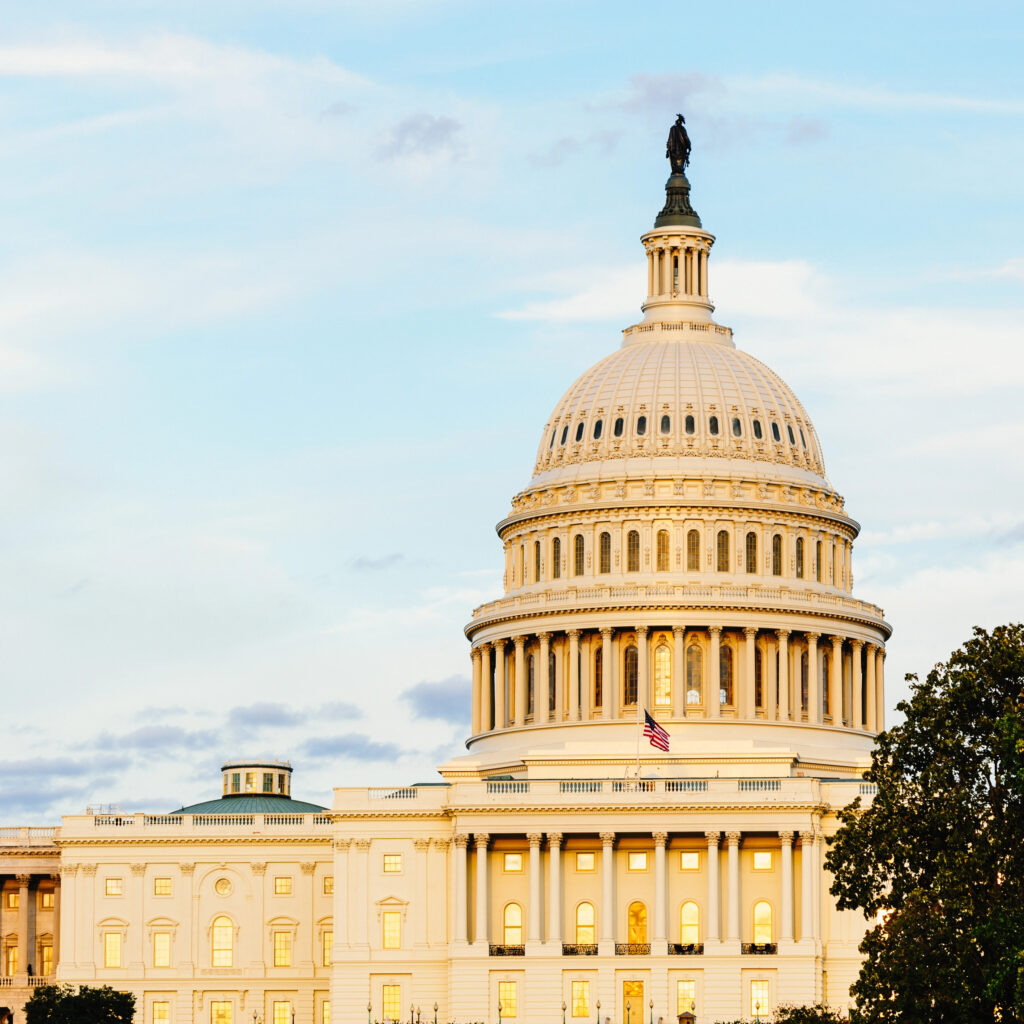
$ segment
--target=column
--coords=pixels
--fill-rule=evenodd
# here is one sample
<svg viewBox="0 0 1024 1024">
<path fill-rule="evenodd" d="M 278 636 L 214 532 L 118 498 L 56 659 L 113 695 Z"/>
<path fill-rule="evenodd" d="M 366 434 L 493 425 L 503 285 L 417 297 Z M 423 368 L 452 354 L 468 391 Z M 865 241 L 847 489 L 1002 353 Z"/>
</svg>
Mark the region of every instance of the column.
<svg viewBox="0 0 1024 1024">
<path fill-rule="evenodd" d="M 454 835 L 455 849 L 455 909 L 454 938 L 456 942 L 463 943 L 467 941 L 467 848 L 469 840 L 468 834 L 461 833 Z"/>
<path fill-rule="evenodd" d="M 54 883 L 54 899 L 52 932 L 54 972 L 59 963 L 60 953 L 61 929 L 61 876 L 59 872 L 50 876 Z"/>
<path fill-rule="evenodd" d="M 489 834 L 477 832 L 474 836 L 476 855 L 476 918 L 474 936 L 474 944 L 487 946 L 488 942 L 488 865 L 487 847 L 489 840 Z"/>
<path fill-rule="evenodd" d="M 719 848 L 720 834 L 716 832 L 705 832 L 707 843 L 707 882 L 708 886 L 707 905 L 706 937 L 708 941 L 718 941 L 720 937 L 720 893 L 719 870 Z"/>
<path fill-rule="evenodd" d="M 842 712 L 843 646 L 843 637 L 838 635 L 832 635 L 832 653 L 829 682 L 830 692 L 830 712 L 833 725 L 842 725 Z"/>
<path fill-rule="evenodd" d="M 756 716 L 755 696 L 756 654 L 756 644 L 757 628 L 747 627 L 744 631 L 745 643 L 744 656 L 745 654 L 744 665 L 742 711 L 742 717 L 752 721 Z M 762 662 L 762 694 L 764 689 L 764 675 Z"/>
<path fill-rule="evenodd" d="M 480 667 L 481 679 L 480 688 L 481 696 L 480 700 L 481 732 L 487 732 L 491 730 L 491 700 L 490 671 L 490 644 L 484 643 L 478 646 L 480 657 Z"/>
<path fill-rule="evenodd" d="M 196 919 L 198 907 L 195 891 L 194 876 L 195 863 L 186 861 L 178 864 L 181 877 L 181 903 L 188 908 L 188 923 L 180 952 L 179 967 L 187 971 L 195 968 L 198 962 L 199 950 Z M 87 916 L 83 919 L 91 924 L 93 917 Z"/>
<path fill-rule="evenodd" d="M 779 705 L 778 716 L 781 721 L 788 721 L 790 717 L 789 694 L 789 630 L 777 630 L 779 648 L 778 653 L 778 671 Z"/>
<path fill-rule="evenodd" d="M 674 627 L 673 633 L 672 688 L 672 698 L 673 716 L 678 717 L 684 717 L 686 713 L 684 679 L 685 651 L 684 647 L 685 633 L 683 627 Z"/>
<path fill-rule="evenodd" d="M 579 666 L 580 666 L 579 691 L 580 700 L 579 717 L 581 721 L 589 721 L 594 710 L 592 701 L 593 691 L 593 667 L 596 639 L 595 634 L 591 633 L 581 640 Z"/>
<path fill-rule="evenodd" d="M 15 877 L 18 884 L 19 900 L 17 919 L 18 959 L 18 973 L 23 975 L 27 973 L 28 964 L 33 962 L 29 934 L 29 884 L 31 880 L 31 876 L 27 874 L 20 874 Z"/>
<path fill-rule="evenodd" d="M 652 249 L 647 249 L 647 256 L 648 288 L 648 295 L 653 295 L 654 275 L 654 257 Z"/>
<path fill-rule="evenodd" d="M 821 709 L 822 701 L 820 687 L 820 676 L 818 662 L 818 641 L 821 635 L 815 632 L 806 634 L 808 649 L 808 724 L 821 724 Z"/>
<path fill-rule="evenodd" d="M 707 297 L 708 292 L 707 269 L 708 251 L 703 249 L 699 251 L 700 291 L 701 297 Z"/>
<path fill-rule="evenodd" d="M 515 650 L 515 697 L 514 720 L 517 726 L 525 725 L 527 702 L 527 676 L 525 666 L 525 637 L 520 635 L 513 638 Z"/>
<path fill-rule="evenodd" d="M 534 719 L 535 723 L 546 723 L 549 719 L 549 692 L 550 688 L 549 675 L 549 662 L 551 633 L 539 633 L 538 637 L 539 641 L 539 672 L 535 672 L 535 687 L 536 685 Z"/>
<path fill-rule="evenodd" d="M 614 850 L 615 832 L 602 832 L 600 836 L 602 843 L 602 902 L 600 914 L 600 927 L 601 941 L 615 942 L 615 936 L 614 877 Z"/>
<path fill-rule="evenodd" d="M 882 647 L 878 647 L 875 654 L 876 666 L 875 674 L 876 678 L 876 731 L 881 732 L 885 729 L 884 719 L 885 715 L 884 694 L 884 667 L 885 651 Z"/>
<path fill-rule="evenodd" d="M 672 267 L 671 250 L 667 248 L 662 250 L 662 272 L 663 278 L 662 293 L 667 296 L 671 296 L 672 290 Z"/>
<path fill-rule="evenodd" d="M 763 640 L 764 645 L 763 652 L 764 657 L 763 666 L 764 708 L 765 720 L 777 721 L 779 717 L 778 695 L 778 680 L 777 659 L 778 645 L 777 638 L 772 634 L 767 634 Z"/>
<path fill-rule="evenodd" d="M 654 906 L 653 939 L 655 943 L 663 943 L 667 941 L 667 920 L 666 875 L 666 845 L 668 834 L 663 832 L 653 832 L 654 848 L 655 890 Z M 662 953 L 667 951 L 660 949 L 651 952 Z"/>
<path fill-rule="evenodd" d="M 540 847 L 543 837 L 542 833 L 530 833 L 527 837 L 529 844 L 529 896 L 527 928 L 528 942 L 541 942 L 541 891 L 542 887 Z"/>
<path fill-rule="evenodd" d="M 495 665 L 494 700 L 494 729 L 503 729 L 507 727 L 506 708 L 506 687 L 505 683 L 506 671 L 506 662 L 504 650 L 507 641 L 503 639 L 498 639 L 493 642 Z"/>
<path fill-rule="evenodd" d="M 607 720 L 612 719 L 614 692 L 614 680 L 612 638 L 613 630 L 609 627 L 602 627 L 600 631 L 602 646 L 602 719 Z"/>
<path fill-rule="evenodd" d="M 843 548 L 844 572 L 844 580 L 843 578 L 844 589 L 848 592 L 852 590 L 852 576 L 851 561 L 852 543 L 845 542 Z"/>
<path fill-rule="evenodd" d="M 472 668 L 472 732 L 474 736 L 481 732 L 481 661 L 479 649 L 474 647 L 471 652 Z"/>
<path fill-rule="evenodd" d="M 813 902 L 813 856 L 814 836 L 813 831 L 800 831 L 802 869 L 801 941 L 812 938 Z"/>
<path fill-rule="evenodd" d="M 130 898 L 127 906 L 129 913 L 128 945 L 126 962 L 129 968 L 141 974 L 143 969 L 144 947 L 144 884 L 146 865 L 138 862 L 130 864 Z"/>
<path fill-rule="evenodd" d="M 793 932 L 793 914 L 794 910 L 793 887 L 793 845 L 794 833 L 790 831 L 781 831 L 779 835 L 781 846 L 781 907 L 779 941 L 792 941 L 794 937 Z"/>
<path fill-rule="evenodd" d="M 861 656 L 863 641 L 854 639 L 851 644 L 852 648 L 852 670 L 851 679 L 852 699 L 851 726 L 855 729 L 863 729 L 862 675 L 862 660 Z"/>
<path fill-rule="evenodd" d="M 870 731 L 876 731 L 877 706 L 875 650 L 877 645 L 868 643 L 866 647 L 865 670 L 865 691 L 866 705 L 865 710 L 866 728 Z"/>
<path fill-rule="evenodd" d="M 425 948 L 427 944 L 427 930 L 429 914 L 429 892 L 427 862 L 430 840 L 426 838 L 415 838 L 413 844 L 415 853 L 414 858 L 414 889 L 417 906 L 415 915 L 414 944 Z"/>
<path fill-rule="evenodd" d="M 353 944 L 366 950 L 369 946 L 370 882 L 370 839 L 356 839 L 355 844 L 358 855 L 354 876 L 356 883 L 354 906 L 356 911 Z"/>
<path fill-rule="evenodd" d="M 77 960 L 76 938 L 77 920 L 78 888 L 77 884 L 78 864 L 68 864 L 60 868 L 63 889 L 65 881 L 69 888 L 67 898 L 63 899 L 64 908 L 63 912 L 65 928 L 61 931 L 64 948 L 56 946 L 56 932 L 54 957 L 56 963 L 75 964 Z"/>
<path fill-rule="evenodd" d="M 713 626 L 708 629 L 710 640 L 710 651 L 707 686 L 707 709 L 709 717 L 716 718 L 721 717 L 721 708 L 720 691 L 721 687 L 720 654 L 721 627 Z"/>
<path fill-rule="evenodd" d="M 348 838 L 334 839 L 334 860 L 333 864 L 334 876 L 333 923 L 333 944 L 335 951 L 347 948 L 349 941 L 348 921 L 349 913 L 348 888 L 349 863 L 349 851 L 351 840 Z M 262 879 L 258 884 L 262 887 Z"/>
<path fill-rule="evenodd" d="M 555 722 L 562 722 L 565 712 L 565 685 L 564 660 L 565 647 L 564 640 L 559 643 L 556 639 L 554 666 L 554 683 L 555 703 L 553 717 Z"/>
<path fill-rule="evenodd" d="M 561 833 L 548 833 L 549 869 L 549 925 L 546 939 L 560 947 L 562 942 L 562 909 L 560 852 L 563 837 Z"/>
<path fill-rule="evenodd" d="M 728 857 L 728 921 L 726 938 L 730 941 L 739 941 L 741 923 L 739 853 L 739 847 L 741 832 L 731 831 L 726 833 Z"/>
<path fill-rule="evenodd" d="M 638 662 L 638 680 L 637 713 L 638 719 L 642 718 L 643 710 L 650 705 L 648 690 L 649 671 L 648 669 L 649 657 L 648 626 L 636 626 Z"/>
<path fill-rule="evenodd" d="M 580 705 L 579 696 L 579 644 L 580 630 L 568 630 L 569 644 L 569 699 L 568 704 L 569 720 L 574 722 L 579 720 L 579 709 Z"/>
</svg>

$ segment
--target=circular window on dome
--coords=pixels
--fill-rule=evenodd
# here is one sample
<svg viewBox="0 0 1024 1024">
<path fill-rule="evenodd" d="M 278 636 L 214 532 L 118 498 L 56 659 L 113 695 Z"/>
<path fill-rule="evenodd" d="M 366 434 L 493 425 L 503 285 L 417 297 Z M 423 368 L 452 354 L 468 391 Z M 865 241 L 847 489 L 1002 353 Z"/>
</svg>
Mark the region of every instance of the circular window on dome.
<svg viewBox="0 0 1024 1024">
<path fill-rule="evenodd" d="M 566 441 L 568 433 L 568 424 L 563 429 L 560 442 L 561 445 L 564 445 Z"/>
<path fill-rule="evenodd" d="M 711 416 L 709 420 L 709 431 L 711 435 L 716 436 L 719 434 L 719 421 L 717 416 Z"/>
<path fill-rule="evenodd" d="M 225 897 L 231 894 L 233 886 L 230 880 L 225 877 L 221 877 L 216 882 L 214 887 L 217 895 Z"/>
<path fill-rule="evenodd" d="M 646 434 L 647 424 L 647 417 L 642 415 L 638 418 L 636 430 L 638 436 L 643 436 Z"/>
<path fill-rule="evenodd" d="M 599 419 L 595 422 L 593 432 L 593 440 L 599 440 L 602 434 L 603 425 L 603 421 Z"/>
<path fill-rule="evenodd" d="M 761 422 L 757 419 L 753 419 L 752 424 L 753 431 L 755 439 L 761 440 L 763 436 Z"/>
<path fill-rule="evenodd" d="M 581 421 L 578 425 L 575 436 L 575 441 L 580 442 L 582 438 L 584 430 L 584 423 Z"/>
<path fill-rule="evenodd" d="M 624 421 L 622 417 L 620 417 L 615 420 L 613 428 L 613 433 L 615 437 L 621 437 L 624 431 Z"/>
<path fill-rule="evenodd" d="M 733 418 L 731 426 L 732 428 L 732 433 L 734 437 L 742 437 L 742 428 L 740 418 Z"/>
<path fill-rule="evenodd" d="M 660 423 L 660 430 L 662 434 L 669 434 L 671 429 L 671 421 L 669 415 L 662 415 Z"/>
<path fill-rule="evenodd" d="M 781 436 L 778 424 L 774 420 L 771 424 L 773 438 L 775 442 L 781 442 Z"/>
<path fill-rule="evenodd" d="M 693 435 L 695 432 L 695 418 L 691 415 L 686 415 L 684 424 L 686 435 Z"/>
</svg>

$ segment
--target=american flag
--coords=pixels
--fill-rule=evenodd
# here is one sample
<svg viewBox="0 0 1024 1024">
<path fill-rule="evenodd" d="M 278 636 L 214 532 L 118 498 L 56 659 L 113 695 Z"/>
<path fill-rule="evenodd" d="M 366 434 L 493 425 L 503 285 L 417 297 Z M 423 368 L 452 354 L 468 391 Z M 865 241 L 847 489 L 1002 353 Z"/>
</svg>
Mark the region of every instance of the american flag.
<svg viewBox="0 0 1024 1024">
<path fill-rule="evenodd" d="M 648 738 L 652 746 L 656 747 L 668 753 L 669 749 L 669 734 L 661 725 L 657 723 L 645 709 L 645 720 L 643 732 L 644 737 Z"/>
</svg>

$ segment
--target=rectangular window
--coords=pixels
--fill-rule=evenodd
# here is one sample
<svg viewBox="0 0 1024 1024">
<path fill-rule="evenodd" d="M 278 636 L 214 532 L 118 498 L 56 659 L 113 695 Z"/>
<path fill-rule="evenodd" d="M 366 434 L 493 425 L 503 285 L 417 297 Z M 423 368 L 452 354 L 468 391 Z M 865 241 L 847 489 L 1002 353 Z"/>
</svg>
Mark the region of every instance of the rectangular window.
<svg viewBox="0 0 1024 1024">
<path fill-rule="evenodd" d="M 153 967 L 171 967 L 170 958 L 171 934 L 168 932 L 153 932 Z"/>
<path fill-rule="evenodd" d="M 330 1024 L 330 1000 L 325 1000 L 322 1005 L 321 1016 L 321 1024 Z"/>
<path fill-rule="evenodd" d="M 681 851 L 680 856 L 680 869 L 683 871 L 700 871 L 700 855 L 698 851 Z"/>
<path fill-rule="evenodd" d="M 104 968 L 121 968 L 122 936 L 120 932 L 108 932 L 104 934 Z"/>
<path fill-rule="evenodd" d="M 274 957 L 274 967 L 290 967 L 292 959 L 292 933 L 289 931 L 275 931 L 273 935 Z"/>
<path fill-rule="evenodd" d="M 151 1016 L 152 1024 L 169 1024 L 170 1020 L 170 1003 L 167 1001 L 156 1001 L 152 1003 L 152 1011 Z"/>
<path fill-rule="evenodd" d="M 291 1024 L 291 1003 L 288 1001 L 273 1001 L 273 1017 L 272 1015 L 273 1024 Z"/>
<path fill-rule="evenodd" d="M 647 871 L 647 851 L 629 851 L 627 857 L 627 865 L 629 871 Z"/>
<path fill-rule="evenodd" d="M 6 956 L 7 976 L 12 976 L 18 973 L 18 945 L 11 945 L 7 947 Z"/>
<path fill-rule="evenodd" d="M 334 876 L 325 876 L 323 880 L 323 895 L 334 895 Z"/>
<path fill-rule="evenodd" d="M 590 1002 L 589 998 L 590 990 L 589 981 L 583 980 L 574 980 L 571 984 L 571 1013 L 574 1018 L 585 1018 L 590 1016 Z"/>
<path fill-rule="evenodd" d="M 276 876 L 274 880 L 274 891 L 275 895 L 292 895 L 292 876 Z"/>
<path fill-rule="evenodd" d="M 211 1009 L 211 1013 L 210 1018 L 211 1024 L 232 1024 L 232 1003 L 229 1001 L 212 1001 L 210 1005 Z"/>
<path fill-rule="evenodd" d="M 504 1017 L 514 1018 L 518 1016 L 517 995 L 517 982 L 513 981 L 499 981 L 498 986 L 498 1001 L 501 1008 L 501 1015 Z"/>
<path fill-rule="evenodd" d="M 40 947 L 41 957 L 41 973 L 45 978 L 53 974 L 53 947 L 51 943 Z"/>
<path fill-rule="evenodd" d="M 677 997 L 676 1016 L 685 1012 L 696 1013 L 696 982 L 693 980 L 677 980 L 677 989 L 676 993 Z"/>
<path fill-rule="evenodd" d="M 18 909 L 19 905 L 19 893 L 15 890 L 9 890 L 6 894 L 6 904 L 8 909 Z"/>
<path fill-rule="evenodd" d="M 154 878 L 153 894 L 156 896 L 168 896 L 172 895 L 171 879 L 167 877 Z"/>
<path fill-rule="evenodd" d="M 773 856 L 772 851 L 755 851 L 753 855 L 753 866 L 754 870 L 763 871 L 770 871 L 773 867 Z"/>
<path fill-rule="evenodd" d="M 331 966 L 332 962 L 333 934 L 333 930 L 323 931 L 322 940 L 322 963 L 324 967 Z"/>
<path fill-rule="evenodd" d="M 277 777 L 278 791 L 279 794 L 286 794 L 286 775 L 283 773 L 279 773 Z"/>
<path fill-rule="evenodd" d="M 256 791 L 256 772 L 245 772 L 245 792 L 251 793 Z"/>
<path fill-rule="evenodd" d="M 109 877 L 105 879 L 105 896 L 119 896 L 123 895 L 123 880 L 119 877 Z"/>
<path fill-rule="evenodd" d="M 401 913 L 396 911 L 387 911 L 382 914 L 382 945 L 384 949 L 401 949 Z"/>
<path fill-rule="evenodd" d="M 579 872 L 593 872 L 595 868 L 596 857 L 594 852 L 589 851 L 587 852 L 576 852 L 576 870 Z"/>
<path fill-rule="evenodd" d="M 240 793 L 241 789 L 241 777 L 240 773 L 234 772 L 231 777 L 232 781 L 231 788 L 232 793 Z"/>
<path fill-rule="evenodd" d="M 272 773 L 263 773 L 263 793 L 273 793 L 273 789 L 274 777 Z"/>
<path fill-rule="evenodd" d="M 770 1015 L 769 994 L 769 982 L 765 980 L 751 980 L 750 985 L 750 1014 L 756 1019 L 764 1018 Z"/>
<path fill-rule="evenodd" d="M 402 854 L 385 854 L 383 857 L 383 873 L 402 873 Z"/>
<path fill-rule="evenodd" d="M 382 1014 L 385 1021 L 396 1021 L 400 1019 L 401 1013 L 401 985 L 382 985 Z"/>
<path fill-rule="evenodd" d="M 523 858 L 521 853 L 504 853 L 504 872 L 521 872 L 523 869 Z"/>
<path fill-rule="evenodd" d="M 55 895 L 53 891 L 44 891 L 40 893 L 40 903 L 41 909 L 53 909 L 55 904 Z"/>
</svg>

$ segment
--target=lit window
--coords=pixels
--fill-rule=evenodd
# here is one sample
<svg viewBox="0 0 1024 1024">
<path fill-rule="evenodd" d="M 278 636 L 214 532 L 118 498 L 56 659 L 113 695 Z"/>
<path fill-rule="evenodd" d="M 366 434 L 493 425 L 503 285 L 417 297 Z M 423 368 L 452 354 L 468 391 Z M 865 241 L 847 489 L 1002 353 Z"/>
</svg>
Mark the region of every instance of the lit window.
<svg viewBox="0 0 1024 1024">
<path fill-rule="evenodd" d="M 274 880 L 274 891 L 275 895 L 292 895 L 292 876 L 276 876 Z"/>
<path fill-rule="evenodd" d="M 772 421 L 771 426 L 773 438 L 775 442 L 781 442 L 781 436 L 780 431 L 778 425 L 775 421 Z"/>
<path fill-rule="evenodd" d="M 755 706 L 758 708 L 764 708 L 763 663 L 762 651 L 759 649 L 755 651 L 755 676 L 754 680 L 755 700 Z"/>
<path fill-rule="evenodd" d="M 518 903 L 511 903 L 505 906 L 503 917 L 503 943 L 507 946 L 517 946 L 522 945 L 522 910 Z"/>
<path fill-rule="evenodd" d="M 638 531 L 632 530 L 627 533 L 627 571 L 632 572 L 637 572 L 640 568 L 640 540 Z"/>
<path fill-rule="evenodd" d="M 691 435 L 695 434 L 695 419 L 693 415 L 687 415 L 685 418 L 685 432 L 687 435 Z"/>
<path fill-rule="evenodd" d="M 615 420 L 613 430 L 614 437 L 622 437 L 624 430 L 624 419 L 620 417 Z"/>
<path fill-rule="evenodd" d="M 628 854 L 627 863 L 629 871 L 647 871 L 647 851 L 630 851 Z"/>
<path fill-rule="evenodd" d="M 584 423 L 580 422 L 577 427 L 575 436 L 575 440 L 577 443 L 581 441 L 583 436 L 584 428 Z"/>
<path fill-rule="evenodd" d="M 680 942 L 685 945 L 695 945 L 700 942 L 699 933 L 699 907 L 695 902 L 687 901 L 682 904 L 680 915 Z"/>
<path fill-rule="evenodd" d="M 122 947 L 122 935 L 118 932 L 106 932 L 104 935 L 104 968 L 120 968 L 122 961 L 121 955 Z"/>
<path fill-rule="evenodd" d="M 680 869 L 684 871 L 700 871 L 700 855 L 698 851 L 682 851 L 680 854 Z"/>
<path fill-rule="evenodd" d="M 152 1014 L 151 1016 L 152 1024 L 169 1024 L 170 1020 L 170 1003 L 167 1001 L 156 1001 L 152 1003 Z"/>
<path fill-rule="evenodd" d="M 503 868 L 505 872 L 521 872 L 523 869 L 523 859 L 521 853 L 505 853 L 503 860 Z"/>
<path fill-rule="evenodd" d="M 401 1013 L 401 985 L 382 985 L 382 1013 L 385 1020 L 397 1021 L 400 1017 Z"/>
<path fill-rule="evenodd" d="M 611 572 L 611 538 L 609 533 L 604 532 L 600 534 L 599 543 L 599 571 L 603 574 Z"/>
<path fill-rule="evenodd" d="M 635 645 L 631 645 L 626 648 L 624 656 L 623 704 L 627 706 L 635 705 L 637 701 L 638 673 L 638 653 Z"/>
<path fill-rule="evenodd" d="M 122 878 L 116 877 L 109 877 L 105 879 L 105 896 L 119 896 L 123 895 L 123 882 Z"/>
<path fill-rule="evenodd" d="M 669 415 L 662 415 L 660 422 L 660 432 L 664 435 L 670 433 L 671 423 Z"/>
<path fill-rule="evenodd" d="M 584 570 L 584 539 L 582 534 L 577 534 L 574 539 L 574 575 L 579 576 L 583 574 Z"/>
<path fill-rule="evenodd" d="M 780 534 L 775 534 L 772 539 L 772 572 L 774 576 L 782 576 L 782 538 Z"/>
<path fill-rule="evenodd" d="M 171 936 L 169 932 L 153 932 L 153 967 L 171 967 L 170 956 Z"/>
<path fill-rule="evenodd" d="M 669 534 L 667 530 L 659 530 L 657 534 L 656 543 L 656 565 L 657 571 L 668 571 L 670 567 Z"/>
<path fill-rule="evenodd" d="M 801 537 L 797 537 L 795 547 L 795 574 L 798 579 L 804 578 L 804 539 Z"/>
<path fill-rule="evenodd" d="M 753 854 L 753 866 L 754 870 L 764 871 L 768 871 L 772 870 L 773 864 L 773 855 L 771 851 L 755 851 Z"/>
<path fill-rule="evenodd" d="M 677 1016 L 685 1012 L 695 1013 L 696 1005 L 696 982 L 692 980 L 677 979 L 676 996 L 677 1005 L 676 1010 Z"/>
<path fill-rule="evenodd" d="M 325 1000 L 322 1005 L 321 1016 L 321 1024 L 330 1024 L 330 1000 Z"/>
<path fill-rule="evenodd" d="M 9 978 L 18 973 L 18 945 L 8 945 L 6 952 L 6 963 L 7 969 L 6 973 Z"/>
<path fill-rule="evenodd" d="M 232 922 L 228 917 L 221 915 L 214 919 L 212 926 L 212 950 L 211 963 L 212 967 L 233 967 L 233 951 L 234 929 Z"/>
<path fill-rule="evenodd" d="M 273 1014 L 272 1016 L 273 1024 L 291 1024 L 291 1003 L 288 1001 L 273 1001 Z"/>
<path fill-rule="evenodd" d="M 720 530 L 717 535 L 717 560 L 716 567 L 718 572 L 729 572 L 729 533 L 725 530 Z"/>
<path fill-rule="evenodd" d="M 754 904 L 753 913 L 753 940 L 755 944 L 770 944 L 772 940 L 772 909 L 768 901 L 759 901 Z"/>
<path fill-rule="evenodd" d="M 172 894 L 171 879 L 168 877 L 159 877 L 154 879 L 153 895 L 158 896 L 169 896 Z"/>
<path fill-rule="evenodd" d="M 692 572 L 700 570 L 700 536 L 698 531 L 694 529 L 687 532 L 687 570 Z"/>
<path fill-rule="evenodd" d="M 573 1018 L 588 1018 L 590 1013 L 590 985 L 588 980 L 574 980 L 571 984 L 571 1012 Z"/>
<path fill-rule="evenodd" d="M 749 574 L 753 574 L 757 572 L 757 537 L 755 532 L 748 532 L 745 541 L 745 571 Z"/>
<path fill-rule="evenodd" d="M 602 433 L 603 425 L 603 421 L 599 419 L 595 422 L 593 430 L 593 439 L 596 440 L 600 439 Z"/>
<path fill-rule="evenodd" d="M 401 949 L 401 913 L 397 911 L 385 911 L 382 915 L 382 945 L 384 949 Z"/>
<path fill-rule="evenodd" d="M 763 435 L 761 423 L 758 419 L 753 419 L 752 426 L 755 439 L 760 440 L 762 439 Z"/>
<path fill-rule="evenodd" d="M 45 977 L 52 975 L 54 962 L 53 955 L 54 948 L 52 943 L 43 944 L 40 948 L 41 956 L 41 969 L 40 973 Z"/>
<path fill-rule="evenodd" d="M 742 428 L 740 419 L 734 417 L 731 422 L 732 433 L 734 437 L 742 437 Z"/>
<path fill-rule="evenodd" d="M 552 541 L 552 552 L 551 575 L 553 579 L 559 579 L 561 574 L 560 538 L 556 537 Z"/>
<path fill-rule="evenodd" d="M 42 891 L 40 894 L 40 903 L 41 909 L 53 909 L 55 904 L 55 895 L 53 891 Z"/>
<path fill-rule="evenodd" d="M 711 416 L 709 420 L 709 431 L 711 435 L 716 436 L 719 434 L 719 422 L 717 416 Z"/>
<path fill-rule="evenodd" d="M 290 967 L 292 960 L 292 933 L 289 931 L 275 931 L 273 934 L 273 954 L 274 958 L 273 963 L 275 967 Z"/>
<path fill-rule="evenodd" d="M 498 1000 L 501 1014 L 503 1017 L 514 1018 L 518 1016 L 517 982 L 513 981 L 499 981 L 498 986 Z"/>
<path fill-rule="evenodd" d="M 256 791 L 256 772 L 245 772 L 245 792 L 251 793 Z"/>
<path fill-rule="evenodd" d="M 277 776 L 277 790 L 279 794 L 286 794 L 287 790 L 287 777 L 285 773 L 279 773 Z"/>
<path fill-rule="evenodd" d="M 576 915 L 576 943 L 580 945 L 591 945 L 595 943 L 595 916 L 593 904 L 589 902 L 582 902 L 577 906 Z"/>
<path fill-rule="evenodd" d="M 333 938 L 333 930 L 325 930 L 322 935 L 322 964 L 326 967 L 331 966 L 332 962 Z"/>
<path fill-rule="evenodd" d="M 751 980 L 750 985 L 750 1013 L 756 1019 L 766 1018 L 770 1013 L 769 994 L 769 982 L 765 980 Z"/>
<path fill-rule="evenodd" d="M 232 1003 L 229 1001 L 212 1001 L 210 1005 L 211 1007 L 211 1024 L 232 1024 Z"/>
<path fill-rule="evenodd" d="M 402 873 L 402 854 L 385 854 L 383 857 L 383 873 Z"/>
<path fill-rule="evenodd" d="M 724 706 L 731 706 L 734 702 L 734 689 L 733 652 L 731 647 L 723 646 L 720 651 L 720 704 Z"/>
<path fill-rule="evenodd" d="M 323 895 L 334 895 L 334 876 L 324 876 L 323 881 Z"/>
<path fill-rule="evenodd" d="M 647 428 L 647 421 L 646 416 L 638 416 L 636 431 L 638 436 L 644 436 Z"/>
<path fill-rule="evenodd" d="M 595 870 L 595 864 L 596 858 L 594 852 L 576 852 L 576 870 L 579 872 L 591 872 Z"/>
<path fill-rule="evenodd" d="M 671 654 L 669 648 L 666 644 L 659 644 L 654 653 L 654 698 L 653 702 L 656 707 L 670 707 L 672 702 L 671 689 Z"/>
<path fill-rule="evenodd" d="M 700 705 L 703 701 L 703 681 L 702 650 L 698 645 L 692 644 L 687 648 L 686 665 L 686 684 L 687 690 L 686 701 L 687 705 Z"/>
<path fill-rule="evenodd" d="M 628 943 L 633 944 L 645 944 L 647 940 L 647 911 L 644 903 L 638 901 L 631 904 L 628 909 Z"/>
</svg>

